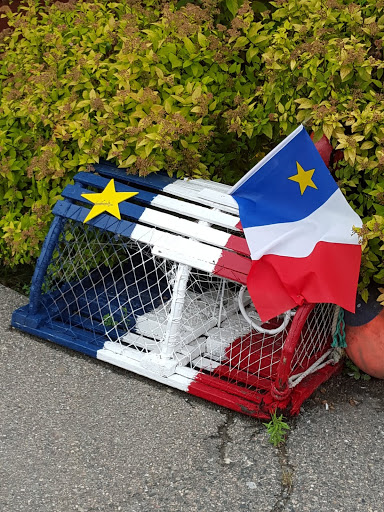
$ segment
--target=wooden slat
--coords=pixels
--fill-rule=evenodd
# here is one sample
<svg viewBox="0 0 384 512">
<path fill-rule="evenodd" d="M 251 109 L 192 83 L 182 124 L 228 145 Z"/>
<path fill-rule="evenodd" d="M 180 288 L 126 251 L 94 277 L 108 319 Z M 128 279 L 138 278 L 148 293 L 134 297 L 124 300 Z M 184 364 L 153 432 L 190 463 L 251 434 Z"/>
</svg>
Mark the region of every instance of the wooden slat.
<svg viewBox="0 0 384 512">
<path fill-rule="evenodd" d="M 228 204 L 224 204 L 221 196 L 225 194 L 221 194 L 217 201 L 212 201 L 212 199 L 217 193 L 213 191 L 210 197 L 206 197 L 201 187 L 196 187 L 193 183 L 184 181 L 182 182 L 170 184 L 165 190 L 166 193 L 192 201 L 203 205 L 214 206 L 223 211 L 231 214 L 238 215 L 238 209 L 237 202 L 233 203 L 234 200 L 229 196 Z"/>
<path fill-rule="evenodd" d="M 142 366 L 141 361 L 137 361 L 133 352 L 138 352 L 133 349 L 126 348 L 123 354 L 117 354 L 107 349 L 101 349 L 97 351 L 97 359 L 101 360 L 141 375 L 183 391 L 187 391 L 190 383 L 190 379 L 176 373 L 168 377 L 164 377 Z"/>
<path fill-rule="evenodd" d="M 175 256 L 174 260 L 178 261 L 177 254 L 185 255 L 189 255 L 193 261 L 193 267 L 206 272 L 212 273 L 218 260 L 222 262 L 220 266 L 223 270 L 226 270 L 234 276 L 239 276 L 239 280 L 234 277 L 231 279 L 242 284 L 248 272 L 250 260 L 234 253 L 194 240 L 158 230 L 147 226 L 124 220 L 119 220 L 107 214 L 103 214 L 91 220 L 89 224 L 112 233 L 124 236 L 162 249 L 166 252 Z M 81 206 L 75 205 L 65 201 L 58 201 L 53 210 L 54 214 L 82 223 L 89 212 L 89 210 Z M 222 255 L 225 254 L 231 255 L 228 259 L 228 265 Z"/>
<path fill-rule="evenodd" d="M 145 187 L 152 190 L 161 191 L 172 196 L 189 200 L 194 202 L 200 205 L 213 206 L 211 199 L 203 197 L 199 195 L 203 188 L 201 183 L 195 183 L 194 180 L 176 180 L 160 174 L 156 174 L 152 173 L 145 178 Z M 118 179 L 124 182 L 141 187 L 143 187 L 144 179 L 138 176 L 132 175 L 127 175 L 123 170 L 100 164 L 95 166 L 96 171 L 105 176 L 112 178 Z M 230 204 L 223 204 L 217 203 L 221 211 L 236 215 L 238 215 L 238 208 L 236 202 L 229 199 Z M 209 187 L 207 179 L 207 187 Z"/>
<path fill-rule="evenodd" d="M 135 201 L 148 206 L 153 206 L 180 215 L 190 217 L 197 220 L 200 220 L 238 232 L 239 217 L 235 215 L 231 215 L 215 209 L 197 205 L 188 201 L 184 201 L 163 195 L 160 190 L 158 194 L 117 182 L 115 182 L 115 187 L 118 192 L 138 192 L 138 196 L 134 198 Z M 109 181 L 109 179 L 91 173 L 81 172 L 75 176 L 75 182 L 94 187 L 103 190 Z"/>
<path fill-rule="evenodd" d="M 209 188 L 218 192 L 228 194 L 229 191 L 232 187 L 228 185 L 221 183 L 213 181 L 201 179 L 191 179 L 190 182 L 201 187 L 201 189 Z"/>
<path fill-rule="evenodd" d="M 263 394 L 258 392 L 259 391 L 250 390 L 245 387 L 240 386 L 222 379 L 218 376 L 214 376 L 206 374 L 202 372 L 195 377 L 195 382 L 199 382 L 207 385 L 211 387 L 245 399 L 250 401 L 255 404 L 260 404 L 263 398 Z"/>
<path fill-rule="evenodd" d="M 206 399 L 223 406 L 248 415 L 265 419 L 271 417 L 261 409 L 259 404 L 229 393 L 225 390 L 218 389 L 201 382 L 192 382 L 187 389 L 189 393 L 202 398 Z"/>
<path fill-rule="evenodd" d="M 231 248 L 241 254 L 248 256 L 249 252 L 248 246 L 245 239 L 216 229 L 193 222 L 189 220 L 141 206 L 137 205 L 132 201 L 124 201 L 118 205 L 121 215 L 147 225 L 165 230 L 169 232 L 195 239 L 217 247 L 226 248 L 230 237 L 231 239 Z M 88 206 L 93 207 L 91 203 L 80 195 L 89 193 L 89 191 L 79 185 L 68 185 L 62 193 L 62 196 L 73 201 L 81 202 Z"/>
<path fill-rule="evenodd" d="M 143 181 L 143 178 L 135 175 L 127 174 L 125 169 L 120 169 L 116 167 L 105 162 L 94 165 L 96 172 L 97 172 L 108 177 L 118 179 L 124 182 L 142 185 Z M 171 178 L 164 173 L 151 173 L 145 178 L 145 182 L 148 187 L 157 190 L 162 190 L 166 186 L 179 180 Z"/>
<path fill-rule="evenodd" d="M 233 210 L 238 212 L 238 206 L 234 198 L 230 195 L 226 193 L 222 193 L 217 191 L 210 188 L 204 188 L 198 194 L 199 198 L 204 199 L 210 201 L 212 205 L 218 205 L 219 208 L 232 208 Z"/>
</svg>

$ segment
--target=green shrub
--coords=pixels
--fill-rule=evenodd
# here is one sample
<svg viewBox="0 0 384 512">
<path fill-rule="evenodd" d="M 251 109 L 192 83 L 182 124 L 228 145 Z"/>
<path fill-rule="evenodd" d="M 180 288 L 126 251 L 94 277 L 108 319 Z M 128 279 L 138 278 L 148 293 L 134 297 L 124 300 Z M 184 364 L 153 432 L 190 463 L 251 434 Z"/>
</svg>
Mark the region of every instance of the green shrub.
<svg viewBox="0 0 384 512">
<path fill-rule="evenodd" d="M 146 174 L 163 169 L 180 176 L 208 177 L 234 181 L 249 168 L 251 159 L 268 138 L 249 139 L 252 135 L 263 132 L 248 126 L 240 131 L 236 119 L 253 108 L 254 89 L 259 80 L 261 49 L 249 42 L 256 36 L 249 32 L 252 15 L 248 7 L 241 9 L 236 22 L 238 29 L 214 25 L 215 8 L 188 4 L 177 11 L 173 4 L 146 3 L 146 8 L 138 2 L 80 1 L 45 6 L 31 0 L 25 13 L 14 15 L 8 12 L 9 24 L 14 31 L 1 42 L 0 79 L 0 146 L 1 156 L 0 179 L 0 227 L 3 231 L 0 249 L 6 264 L 25 263 L 37 255 L 44 237 L 52 206 L 58 198 L 61 190 L 77 170 L 84 170 L 101 158 L 111 160 L 132 173 Z"/>
<path fill-rule="evenodd" d="M 52 207 L 64 186 L 78 169 L 86 169 L 101 158 L 108 159 L 134 173 L 145 174 L 163 169 L 178 176 L 208 177 L 233 183 L 272 147 L 301 122 L 319 138 L 325 133 L 334 147 L 344 151 L 344 160 L 338 163 L 335 175 L 346 197 L 365 222 L 361 233 L 364 249 L 360 287 L 363 297 L 367 297 L 366 286 L 371 279 L 384 283 L 382 251 L 384 239 L 384 123 L 383 68 L 384 0 L 279 0 L 271 3 L 273 9 L 256 15 L 245 1 L 231 23 L 228 18 L 236 11 L 237 0 L 205 0 L 201 6 L 191 3 L 177 9 L 172 3 L 128 1 L 80 1 L 45 6 L 31 0 L 25 15 L 9 15 L 9 23 L 13 30 L 0 44 L 0 152 L 0 228 L 5 232 L 0 242 L 0 251 L 6 263 L 28 262 L 38 254 Z"/>
<path fill-rule="evenodd" d="M 262 130 L 277 142 L 302 122 L 315 133 L 315 141 L 325 134 L 330 140 L 333 147 L 344 152 L 344 158 L 334 169 L 336 180 L 351 205 L 364 221 L 364 226 L 360 233 L 364 249 L 359 287 L 363 298 L 367 300 L 368 294 L 366 287 L 372 278 L 379 283 L 384 283 L 383 243 L 384 239 L 384 105 L 383 80 L 384 2 L 380 0 L 279 0 L 271 2 L 274 12 L 263 12 L 263 22 L 251 23 L 249 33 L 259 26 L 257 44 L 264 44 L 261 72 L 262 85 L 258 87 L 253 101 L 257 106 L 243 117 L 238 134 L 269 119 Z"/>
</svg>

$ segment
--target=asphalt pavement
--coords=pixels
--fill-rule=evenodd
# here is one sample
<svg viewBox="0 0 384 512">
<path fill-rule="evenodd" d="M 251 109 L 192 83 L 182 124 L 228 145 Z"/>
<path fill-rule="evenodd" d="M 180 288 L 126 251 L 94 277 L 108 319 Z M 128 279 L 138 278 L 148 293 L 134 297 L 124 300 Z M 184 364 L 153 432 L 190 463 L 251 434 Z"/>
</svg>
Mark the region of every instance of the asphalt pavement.
<svg viewBox="0 0 384 512">
<path fill-rule="evenodd" d="M 265 428 L 260 421 L 233 412 L 128 372 L 20 332 L 10 327 L 10 318 L 13 310 L 27 302 L 27 298 L 0 285 L 0 512 L 89 512 L 94 511 L 121 512 L 241 512 L 245 511 L 264 512 L 384 512 L 384 380 L 357 381 L 345 375 L 332 378 L 305 403 L 299 416 L 289 421 L 291 428 L 285 444 L 278 448 L 271 445 Z"/>
</svg>

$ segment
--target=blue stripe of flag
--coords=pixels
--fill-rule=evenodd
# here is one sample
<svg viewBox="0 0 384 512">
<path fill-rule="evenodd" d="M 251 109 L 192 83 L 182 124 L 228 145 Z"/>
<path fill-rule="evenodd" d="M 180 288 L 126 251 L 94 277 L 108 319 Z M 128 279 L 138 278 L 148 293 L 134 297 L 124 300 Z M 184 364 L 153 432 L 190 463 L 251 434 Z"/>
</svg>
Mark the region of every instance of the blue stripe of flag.
<svg viewBox="0 0 384 512">
<path fill-rule="evenodd" d="M 305 129 L 301 129 L 285 146 L 283 141 L 281 149 L 271 158 L 265 157 L 266 163 L 261 162 L 254 168 L 255 172 L 250 171 L 250 177 L 231 193 L 239 205 L 240 217 L 243 228 L 281 223 L 292 222 L 305 218 L 319 208 L 337 189 L 337 185 Z M 315 169 L 312 179 L 317 189 L 307 187 L 302 196 L 299 184 L 289 178 L 297 174 L 297 162 L 306 170 Z"/>
</svg>

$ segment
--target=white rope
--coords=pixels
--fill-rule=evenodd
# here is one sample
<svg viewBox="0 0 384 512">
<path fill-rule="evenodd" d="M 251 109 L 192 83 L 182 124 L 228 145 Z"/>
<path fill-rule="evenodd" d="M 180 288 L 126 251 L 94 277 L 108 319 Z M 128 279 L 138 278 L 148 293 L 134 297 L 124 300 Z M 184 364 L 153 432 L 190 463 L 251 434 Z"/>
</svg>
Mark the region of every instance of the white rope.
<svg viewBox="0 0 384 512">
<path fill-rule="evenodd" d="M 251 319 L 245 309 L 244 304 L 244 293 L 246 289 L 246 286 L 242 286 L 239 292 L 238 296 L 238 300 L 239 308 L 242 314 L 245 319 L 254 329 L 260 333 L 272 335 L 279 333 L 285 329 L 294 313 L 290 310 L 284 313 L 284 318 L 282 324 L 278 328 L 272 329 L 266 329 L 262 327 Z"/>
<path fill-rule="evenodd" d="M 338 363 L 343 356 L 345 350 L 338 348 L 334 348 L 329 350 L 325 353 L 312 365 L 304 372 L 297 374 L 293 376 L 288 379 L 288 387 L 292 388 L 299 384 L 304 378 L 318 370 L 330 364 L 334 364 Z M 336 331 L 339 315 L 340 310 L 340 306 L 335 305 L 333 316 L 331 331 L 333 337 Z M 332 356 L 327 360 L 326 360 L 328 356 Z"/>
<path fill-rule="evenodd" d="M 304 372 L 297 374 L 293 376 L 288 379 L 288 388 L 292 388 L 299 384 L 302 380 L 310 374 L 326 366 L 331 363 L 335 362 L 333 358 L 331 358 L 327 361 L 323 362 L 332 352 L 332 350 L 329 350 L 325 353 L 313 364 Z"/>
</svg>

